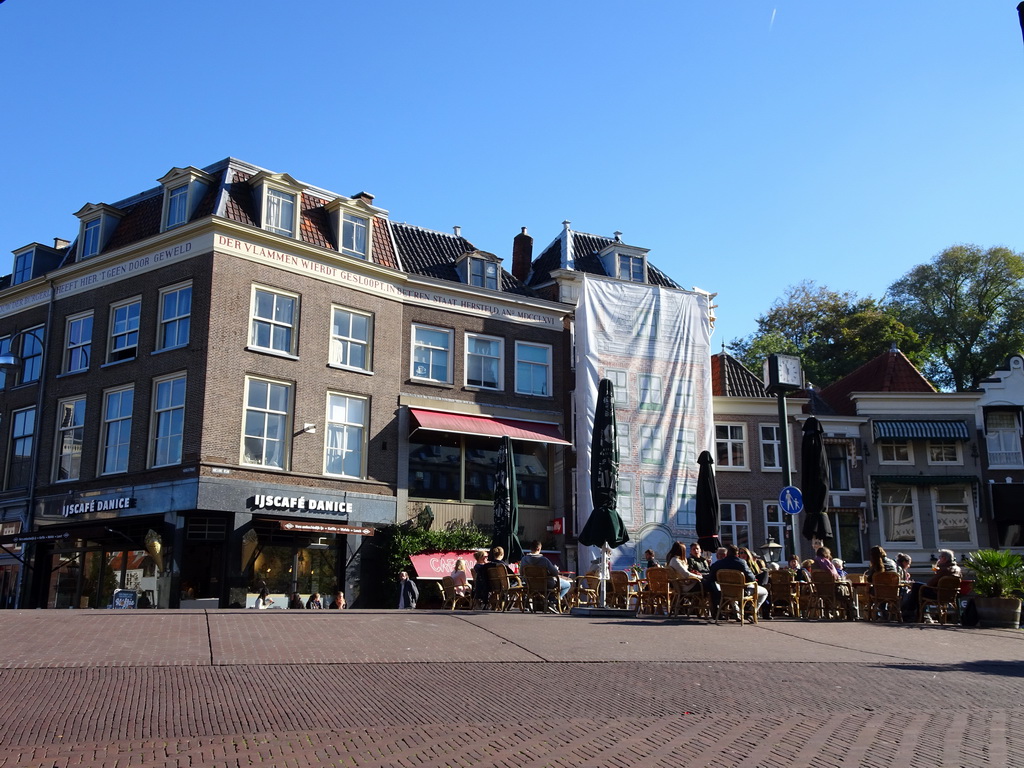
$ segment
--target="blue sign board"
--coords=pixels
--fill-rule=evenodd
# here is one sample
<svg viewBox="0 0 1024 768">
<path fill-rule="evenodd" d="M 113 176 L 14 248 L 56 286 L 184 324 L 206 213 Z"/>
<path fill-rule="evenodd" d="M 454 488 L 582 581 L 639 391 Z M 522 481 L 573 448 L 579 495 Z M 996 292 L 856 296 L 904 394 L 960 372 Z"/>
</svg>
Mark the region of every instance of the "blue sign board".
<svg viewBox="0 0 1024 768">
<path fill-rule="evenodd" d="M 137 593 L 133 590 L 119 589 L 114 592 L 111 607 L 115 609 L 135 609 L 137 606 Z"/>
<path fill-rule="evenodd" d="M 794 486 L 787 486 L 781 490 L 779 497 L 779 502 L 781 510 L 785 513 L 795 515 L 803 510 L 803 502 L 801 490 Z"/>
</svg>

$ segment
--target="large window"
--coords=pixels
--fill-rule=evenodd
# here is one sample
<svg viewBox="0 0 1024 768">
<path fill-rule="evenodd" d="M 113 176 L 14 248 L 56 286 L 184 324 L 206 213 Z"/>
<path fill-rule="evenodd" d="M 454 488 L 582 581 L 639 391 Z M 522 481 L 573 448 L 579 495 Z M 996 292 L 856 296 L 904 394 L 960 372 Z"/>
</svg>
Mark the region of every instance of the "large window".
<svg viewBox="0 0 1024 768">
<path fill-rule="evenodd" d="M 451 383 L 452 332 L 450 330 L 418 325 L 412 325 L 413 348 L 412 353 L 412 378 L 441 383 Z"/>
<path fill-rule="evenodd" d="M 341 307 L 334 307 L 332 311 L 332 324 L 330 360 L 331 364 L 361 371 L 370 371 L 372 363 L 371 358 L 373 329 L 373 319 L 372 315 Z"/>
<path fill-rule="evenodd" d="M 99 252 L 100 241 L 101 219 L 97 218 L 88 222 L 84 225 L 82 254 L 80 258 L 84 259 L 94 256 Z"/>
<path fill-rule="evenodd" d="M 494 486 L 500 443 L 499 439 L 419 431 L 410 442 L 409 469 L 409 497 L 472 502 L 492 502 L 494 495 Z M 542 443 L 513 441 L 513 449 L 518 497 L 521 506 L 550 506 L 550 463 L 548 446 Z"/>
<path fill-rule="evenodd" d="M 659 522 L 664 519 L 668 501 L 667 490 L 667 481 L 646 477 L 641 477 L 641 488 L 645 522 Z"/>
<path fill-rule="evenodd" d="M 168 229 L 177 226 L 186 222 L 187 214 L 188 184 L 183 184 L 169 191 L 168 196 L 167 221 L 166 228 Z"/>
<path fill-rule="evenodd" d="M 639 398 L 639 408 L 643 410 L 661 410 L 663 402 L 662 376 L 643 374 L 638 374 Z"/>
<path fill-rule="evenodd" d="M 616 432 L 620 463 L 629 463 L 633 461 L 630 425 L 625 422 L 618 424 Z"/>
<path fill-rule="evenodd" d="M 861 518 L 859 512 L 844 510 L 838 510 L 830 514 L 832 519 L 833 539 L 830 546 L 834 556 L 843 559 L 847 566 L 854 563 L 868 563 L 868 557 L 865 551 L 863 536 L 861 530 Z"/>
<path fill-rule="evenodd" d="M 290 419 L 291 385 L 255 378 L 246 378 L 246 390 L 242 463 L 284 469 L 286 465 Z"/>
<path fill-rule="evenodd" d="M 614 402 L 617 407 L 625 407 L 629 405 L 628 372 L 622 369 L 612 369 L 608 368 L 605 373 L 605 377 L 613 383 Z"/>
<path fill-rule="evenodd" d="M 367 259 L 367 220 L 361 217 L 346 213 L 343 216 L 341 251 L 348 255 L 363 259 Z"/>
<path fill-rule="evenodd" d="M 551 368 L 552 348 L 548 345 L 544 345 L 516 341 L 516 378 L 515 387 L 516 393 L 537 396 L 547 396 L 551 394 Z"/>
<path fill-rule="evenodd" d="M 31 464 L 33 448 L 36 412 L 35 406 L 13 412 L 11 419 L 11 444 L 6 487 L 10 489 L 27 487 L 31 478 Z"/>
<path fill-rule="evenodd" d="M 493 290 L 498 290 L 498 264 L 479 258 L 470 258 L 469 262 L 470 272 L 470 284 L 474 286 L 481 287 Z"/>
<path fill-rule="evenodd" d="M 135 358 L 137 354 L 141 308 L 141 302 L 138 298 L 111 306 L 110 329 L 107 362 L 112 363 Z"/>
<path fill-rule="evenodd" d="M 297 319 L 297 306 L 298 300 L 296 296 L 254 287 L 252 301 L 251 334 L 250 345 L 257 349 L 276 352 L 290 355 L 294 354 Z"/>
<path fill-rule="evenodd" d="M 1017 413 L 1010 411 L 989 411 L 985 417 L 985 424 L 988 458 L 989 466 L 1019 467 L 1024 463 L 1021 447 L 1021 436 Z"/>
<path fill-rule="evenodd" d="M 913 455 L 910 444 L 907 440 L 890 439 L 884 439 L 879 442 L 878 447 L 880 463 L 885 464 L 913 464 Z"/>
<path fill-rule="evenodd" d="M 888 543 L 919 544 L 919 529 L 917 521 L 915 490 L 912 486 L 898 485 L 881 485 L 879 489 L 879 503 L 884 541 Z"/>
<path fill-rule="evenodd" d="M 160 297 L 160 311 L 158 349 L 168 349 L 187 345 L 189 341 L 192 288 L 191 284 L 169 287 L 162 291 Z"/>
<path fill-rule="evenodd" d="M 954 465 L 958 465 L 962 464 L 961 445 L 959 441 L 953 440 L 938 440 L 934 439 L 928 441 L 927 445 L 928 459 L 928 463 L 934 465 L 943 464 Z"/>
<path fill-rule="evenodd" d="M 764 503 L 764 515 L 766 530 L 766 534 L 783 547 L 783 553 L 787 556 L 793 552 L 791 537 L 787 537 L 786 526 L 792 521 L 785 519 L 789 516 L 782 512 L 778 503 Z"/>
<path fill-rule="evenodd" d="M 776 425 L 767 425 L 761 424 L 759 428 L 761 451 L 762 470 L 777 470 L 781 469 L 781 442 L 779 438 L 780 428 Z"/>
<path fill-rule="evenodd" d="M 11 351 L 11 337 L 9 334 L 8 336 L 0 337 L 0 355 L 8 355 Z M 0 368 L 0 389 L 6 388 L 7 382 L 7 375 L 4 369 Z"/>
<path fill-rule="evenodd" d="M 90 364 L 93 317 L 91 313 L 74 316 L 67 319 L 65 334 L 65 352 L 63 369 L 66 374 L 88 370 Z"/>
<path fill-rule="evenodd" d="M 716 461 L 719 468 L 746 468 L 745 449 L 745 426 L 741 424 L 715 424 L 716 452 Z"/>
<path fill-rule="evenodd" d="M 720 509 L 721 513 L 720 536 L 723 544 L 730 544 L 740 547 L 750 547 L 750 530 L 749 505 L 745 502 L 720 502 Z"/>
<path fill-rule="evenodd" d="M 34 249 L 18 255 L 15 259 L 12 280 L 12 285 L 17 285 L 27 281 L 32 278 L 32 270 L 35 251 Z"/>
<path fill-rule="evenodd" d="M 825 445 L 827 459 L 829 468 L 830 490 L 843 491 L 850 489 L 850 466 L 848 458 L 848 445 L 844 443 L 830 443 Z"/>
<path fill-rule="evenodd" d="M 972 505 L 970 488 L 966 485 L 936 486 L 933 493 L 937 539 L 940 545 L 974 545 L 972 518 Z"/>
<path fill-rule="evenodd" d="M 176 375 L 154 381 L 151 466 L 157 467 L 180 464 L 182 459 L 183 430 L 185 411 L 186 377 L 182 375 Z"/>
<path fill-rule="evenodd" d="M 43 326 L 39 326 L 26 330 L 21 336 L 20 342 L 22 363 L 20 375 L 20 384 L 38 381 L 42 373 L 43 343 Z"/>
<path fill-rule="evenodd" d="M 662 464 L 664 460 L 664 441 L 659 427 L 655 426 L 647 426 L 641 425 L 640 430 L 640 454 L 641 462 L 647 464 Z"/>
<path fill-rule="evenodd" d="M 503 378 L 502 374 L 504 365 L 503 356 L 504 339 L 471 333 L 467 333 L 465 342 L 466 352 L 466 386 L 498 390 L 503 389 Z"/>
<path fill-rule="evenodd" d="M 329 392 L 327 404 L 327 426 L 325 468 L 327 474 L 351 477 L 361 477 L 365 476 L 364 461 L 368 408 L 365 398 Z"/>
<path fill-rule="evenodd" d="M 105 392 L 104 396 L 100 474 L 110 474 L 126 472 L 128 468 L 133 410 L 133 399 L 134 393 L 132 387 Z"/>
<path fill-rule="evenodd" d="M 696 431 L 692 429 L 680 429 L 676 431 L 676 454 L 675 458 L 677 463 L 684 466 L 691 466 L 696 463 L 697 454 L 696 447 Z"/>
<path fill-rule="evenodd" d="M 643 257 L 619 254 L 618 258 L 619 276 L 620 279 L 638 283 L 644 283 L 644 261 Z"/>
<path fill-rule="evenodd" d="M 57 430 L 54 481 L 79 480 L 81 472 L 81 457 L 84 438 L 84 426 L 86 398 L 80 397 L 61 401 L 57 409 Z"/>
<path fill-rule="evenodd" d="M 616 509 L 626 526 L 633 524 L 633 509 L 634 505 L 633 496 L 634 479 L 630 476 L 619 475 L 617 479 L 616 498 Z"/>
<path fill-rule="evenodd" d="M 264 228 L 272 232 L 286 236 L 293 237 L 295 233 L 296 195 L 289 193 L 270 188 L 266 192 L 265 203 L 266 211 Z"/>
</svg>

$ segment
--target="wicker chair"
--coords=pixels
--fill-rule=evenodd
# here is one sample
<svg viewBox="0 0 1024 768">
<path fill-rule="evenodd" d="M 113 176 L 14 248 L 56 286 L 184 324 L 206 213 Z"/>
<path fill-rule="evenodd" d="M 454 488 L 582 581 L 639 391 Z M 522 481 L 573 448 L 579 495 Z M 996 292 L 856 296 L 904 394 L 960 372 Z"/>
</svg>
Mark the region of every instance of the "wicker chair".
<svg viewBox="0 0 1024 768">
<path fill-rule="evenodd" d="M 880 572 L 873 575 L 871 582 L 871 591 L 868 602 L 868 621 L 892 620 L 902 622 L 900 587 L 900 578 L 897 572 Z"/>
<path fill-rule="evenodd" d="M 562 601 L 559 594 L 560 588 L 558 579 L 552 577 L 543 565 L 527 565 L 522 567 L 520 575 L 523 581 L 522 608 L 528 608 L 534 612 L 542 612 L 552 608 L 558 613 L 563 613 Z"/>
<path fill-rule="evenodd" d="M 598 602 L 600 580 L 595 572 L 590 572 L 582 576 L 577 576 L 575 586 L 570 594 L 572 595 L 571 602 L 574 607 L 579 606 L 596 606 Z"/>
<path fill-rule="evenodd" d="M 441 586 L 443 597 L 443 608 L 454 611 L 457 608 L 473 609 L 474 605 L 474 601 L 470 594 L 462 595 L 458 594 L 456 590 L 453 577 L 449 576 L 443 576 L 441 580 Z"/>
<path fill-rule="evenodd" d="M 727 569 L 722 569 L 716 572 L 716 579 L 721 592 L 719 604 L 716 610 L 715 621 L 717 625 L 723 612 L 734 614 L 742 626 L 746 607 L 749 605 L 753 623 L 757 624 L 757 597 L 756 590 L 747 591 L 747 584 L 744 573 L 740 571 Z"/>
<path fill-rule="evenodd" d="M 779 570 L 769 572 L 769 606 L 768 618 L 774 618 L 776 611 L 781 609 L 794 618 L 800 618 L 800 596 L 799 587 L 792 572 L 788 570 Z"/>
<path fill-rule="evenodd" d="M 606 601 L 612 606 L 619 608 L 629 609 L 632 602 L 639 601 L 639 591 L 635 582 L 630 582 L 629 574 L 624 571 L 611 571 L 609 584 L 605 587 L 610 589 Z"/>
<path fill-rule="evenodd" d="M 918 622 L 922 622 L 928 606 L 935 606 L 939 623 L 945 625 L 948 617 L 952 614 L 955 623 L 959 623 L 959 596 L 961 584 L 961 576 L 944 576 L 939 579 L 937 586 L 934 588 L 936 593 L 934 597 L 926 597 L 924 591 L 928 587 L 922 587 L 918 594 L 919 603 Z"/>
<path fill-rule="evenodd" d="M 638 597 L 636 615 L 661 613 L 668 615 L 672 602 L 673 572 L 670 568 L 658 566 L 647 569 L 647 589 L 637 593 Z"/>
<path fill-rule="evenodd" d="M 521 612 L 526 611 L 523 599 L 523 587 L 520 583 L 513 584 L 506 569 L 499 565 L 488 567 L 487 573 L 490 584 L 490 604 L 492 609 L 496 611 L 507 611 L 514 607 L 519 607 Z"/>
<path fill-rule="evenodd" d="M 683 616 L 710 617 L 710 594 L 705 591 L 702 581 L 696 582 L 696 586 L 690 586 L 690 582 L 683 581 L 675 590 L 669 616 Z"/>
<path fill-rule="evenodd" d="M 819 618 L 833 618 L 838 617 L 852 620 L 853 614 L 852 598 L 848 585 L 837 585 L 834 574 L 828 571 L 811 571 L 811 578 L 814 585 L 814 601 L 809 611 L 809 618 L 812 614 Z"/>
</svg>

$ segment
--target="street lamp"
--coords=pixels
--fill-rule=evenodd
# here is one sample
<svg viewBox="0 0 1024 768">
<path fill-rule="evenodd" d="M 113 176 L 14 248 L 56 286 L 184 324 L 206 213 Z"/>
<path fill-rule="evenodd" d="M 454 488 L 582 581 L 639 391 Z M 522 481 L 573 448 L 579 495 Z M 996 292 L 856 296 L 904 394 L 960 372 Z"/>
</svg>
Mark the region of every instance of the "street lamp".
<svg viewBox="0 0 1024 768">
<path fill-rule="evenodd" d="M 765 544 L 761 545 L 760 549 L 767 563 L 780 563 L 783 546 L 777 543 L 770 534 Z"/>
</svg>

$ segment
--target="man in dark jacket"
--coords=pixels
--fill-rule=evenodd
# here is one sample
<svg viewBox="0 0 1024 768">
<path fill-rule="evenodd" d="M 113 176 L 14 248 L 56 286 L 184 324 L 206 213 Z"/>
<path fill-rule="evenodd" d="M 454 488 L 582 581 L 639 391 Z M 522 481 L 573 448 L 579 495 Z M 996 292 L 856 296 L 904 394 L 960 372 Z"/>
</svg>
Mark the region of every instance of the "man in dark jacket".
<svg viewBox="0 0 1024 768">
<path fill-rule="evenodd" d="M 401 571 L 399 577 L 399 590 L 398 609 L 415 609 L 418 598 L 418 588 L 415 583 L 409 577 L 407 571 Z"/>
<path fill-rule="evenodd" d="M 720 591 L 717 587 L 716 575 L 719 570 L 728 569 L 742 572 L 747 583 L 756 582 L 756 577 L 746 561 L 739 557 L 739 549 L 735 546 L 729 544 L 725 557 L 711 564 L 709 571 L 709 578 L 715 582 L 715 600 L 719 599 Z M 764 587 L 756 586 L 757 594 L 756 610 L 760 610 L 761 606 L 767 597 L 767 591 Z"/>
</svg>

